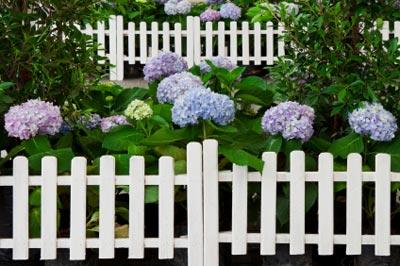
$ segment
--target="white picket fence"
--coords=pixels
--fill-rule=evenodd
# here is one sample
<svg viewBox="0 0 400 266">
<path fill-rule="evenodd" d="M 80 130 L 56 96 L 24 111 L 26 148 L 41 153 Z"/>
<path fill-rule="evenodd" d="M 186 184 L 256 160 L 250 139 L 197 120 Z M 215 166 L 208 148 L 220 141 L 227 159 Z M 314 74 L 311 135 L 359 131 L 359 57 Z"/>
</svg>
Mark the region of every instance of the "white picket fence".
<svg viewBox="0 0 400 266">
<path fill-rule="evenodd" d="M 144 248 L 158 248 L 159 259 L 169 259 L 174 257 L 174 248 L 188 248 L 188 266 L 211 266 L 219 264 L 219 243 L 232 243 L 232 255 L 247 254 L 247 243 L 256 243 L 260 245 L 260 255 L 273 255 L 277 244 L 290 244 L 290 254 L 304 254 L 306 244 L 317 244 L 319 255 L 332 255 L 334 245 L 346 245 L 346 254 L 351 255 L 361 254 L 362 245 L 375 245 L 375 255 L 390 256 L 390 245 L 400 245 L 400 235 L 391 235 L 391 182 L 400 182 L 400 173 L 390 172 L 391 158 L 386 154 L 377 154 L 375 172 L 363 172 L 361 154 L 350 154 L 347 161 L 347 172 L 333 172 L 333 156 L 327 152 L 319 155 L 318 172 L 305 172 L 305 154 L 301 151 L 292 152 L 290 158 L 290 172 L 277 172 L 277 155 L 272 152 L 265 152 L 262 158 L 265 163 L 263 172 L 248 172 L 247 166 L 233 165 L 232 171 L 218 171 L 218 143 L 214 140 L 205 140 L 202 147 L 200 143 L 190 143 L 187 147 L 187 174 L 174 175 L 174 160 L 170 157 L 161 157 L 159 161 L 159 175 L 144 175 L 145 162 L 143 157 L 137 156 L 131 158 L 129 176 L 115 176 L 115 164 L 113 156 L 103 156 L 100 161 L 100 175 L 86 175 L 86 158 L 78 157 L 73 159 L 70 176 L 57 176 L 57 162 L 55 157 L 43 157 L 41 176 L 28 176 L 28 160 L 24 157 L 17 157 L 14 161 L 13 176 L 0 176 L 0 186 L 13 186 L 13 239 L 0 239 L 0 248 L 8 248 L 13 250 L 13 258 L 17 260 L 28 259 L 29 248 L 41 248 L 41 259 L 55 259 L 58 247 L 70 249 L 70 260 L 84 260 L 86 248 L 99 249 L 99 258 L 113 258 L 115 248 L 128 248 L 131 260 L 144 258 Z M 157 238 L 147 238 L 144 234 L 144 189 L 146 185 L 159 185 L 159 234 Z M 115 186 L 128 185 L 130 189 L 129 196 L 129 238 L 115 238 Z M 69 238 L 57 238 L 57 186 L 71 186 L 71 221 Z M 99 202 L 100 206 L 99 229 L 99 238 L 86 238 L 86 187 L 90 185 L 100 186 Z M 375 182 L 375 231 L 373 235 L 362 235 L 362 182 Z M 277 182 L 290 182 L 290 224 L 289 233 L 276 233 Z M 308 234 L 305 230 L 305 182 L 318 182 L 318 217 L 319 230 L 318 234 Z M 174 238 L 174 188 L 177 184 L 187 186 L 187 217 L 188 235 Z M 261 224 L 259 233 L 247 232 L 248 182 L 258 182 L 261 186 Z M 29 186 L 41 186 L 41 229 L 41 238 L 29 239 L 28 192 Z M 232 182 L 232 229 L 227 232 L 219 232 L 219 200 L 219 182 Z M 346 234 L 334 234 L 334 182 L 346 182 L 347 187 L 346 210 Z"/>
<path fill-rule="evenodd" d="M 125 61 L 132 66 L 136 63 L 143 64 L 161 51 L 173 51 L 186 59 L 190 67 L 201 62 L 201 60 L 215 56 L 226 56 L 234 62 L 243 65 L 273 65 L 278 58 L 285 55 L 285 43 L 281 37 L 284 30 L 283 25 L 275 25 L 271 22 L 260 24 L 262 23 L 237 22 L 233 21 L 229 23 L 219 22 L 215 25 L 211 22 L 201 23 L 199 17 L 187 16 L 185 28 L 180 22 L 173 25 L 167 22 L 160 23 L 152 21 L 151 26 L 144 22 L 137 24 L 130 22 L 124 22 L 122 16 L 111 16 L 108 21 L 98 22 L 96 26 L 86 25 L 82 32 L 93 37 L 100 47 L 97 54 L 108 57 L 109 63 L 113 65 L 110 69 L 110 80 L 123 80 Z M 395 21 L 392 30 L 389 22 L 385 21 L 382 30 L 383 40 L 388 40 L 392 37 L 400 37 L 400 21 Z"/>
</svg>

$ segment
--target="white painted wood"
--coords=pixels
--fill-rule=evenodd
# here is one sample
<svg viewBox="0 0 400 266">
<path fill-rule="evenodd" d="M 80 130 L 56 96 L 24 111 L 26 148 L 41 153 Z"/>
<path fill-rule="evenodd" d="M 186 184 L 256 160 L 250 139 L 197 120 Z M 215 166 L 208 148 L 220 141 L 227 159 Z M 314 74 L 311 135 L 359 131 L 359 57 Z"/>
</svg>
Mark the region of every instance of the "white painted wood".
<svg viewBox="0 0 400 266">
<path fill-rule="evenodd" d="M 14 182 L 13 187 L 13 257 L 14 260 L 24 260 L 29 258 L 29 247 L 28 243 L 29 239 L 29 205 L 28 178 L 29 174 L 28 161 L 26 157 L 18 156 L 13 161 L 13 178 Z"/>
<path fill-rule="evenodd" d="M 187 61 L 189 68 L 193 66 L 194 64 L 194 19 L 192 16 L 188 16 L 187 19 L 187 33 L 186 44 L 187 48 L 186 51 Z"/>
<path fill-rule="evenodd" d="M 201 61 L 201 52 L 202 48 L 201 41 L 201 31 L 200 33 L 201 27 L 200 18 L 198 17 L 194 17 L 193 27 L 194 41 L 193 45 L 194 51 L 194 64 L 198 65 Z"/>
<path fill-rule="evenodd" d="M 105 22 L 103 21 L 99 21 L 97 24 L 97 41 L 99 46 L 98 49 L 98 56 L 103 57 L 105 57 L 106 56 L 105 51 L 105 46 L 106 48 L 105 41 Z M 99 60 L 98 64 L 104 64 L 105 62 L 105 60 Z"/>
<path fill-rule="evenodd" d="M 279 23 L 278 28 L 278 33 L 276 37 L 277 39 L 278 37 L 278 57 L 284 56 L 285 54 L 285 43 L 283 38 L 282 37 L 284 33 L 284 27 L 282 23 Z"/>
<path fill-rule="evenodd" d="M 390 28 L 389 27 L 389 21 L 384 21 L 383 24 L 383 26 L 381 30 L 382 37 L 382 41 L 388 41 L 389 39 Z"/>
<path fill-rule="evenodd" d="M 200 143 L 192 142 L 187 145 L 187 165 L 188 183 L 187 190 L 188 234 L 188 266 L 203 266 L 203 238 L 204 240 L 203 231 L 203 175 L 202 164 L 202 147 Z"/>
<path fill-rule="evenodd" d="M 147 24 L 144 22 L 140 22 L 139 30 L 140 40 L 140 63 L 142 64 L 146 64 L 147 60 Z"/>
<path fill-rule="evenodd" d="M 84 29 L 85 34 L 89 36 L 91 39 L 93 36 L 93 28 L 90 24 L 86 24 L 85 27 L 85 31 Z M 54 29 L 54 25 L 52 28 Z"/>
<path fill-rule="evenodd" d="M 130 242 L 129 253 L 129 258 L 133 258 L 137 259 L 144 258 L 144 236 L 145 220 L 144 216 L 145 210 L 144 208 L 145 204 L 145 164 L 144 157 L 140 156 L 135 156 L 130 159 L 130 172 L 129 199 L 129 238 Z"/>
<path fill-rule="evenodd" d="M 230 24 L 230 57 L 231 61 L 235 64 L 237 64 L 237 45 L 238 47 L 237 38 L 237 33 L 238 35 L 237 28 L 237 22 L 235 21 L 231 21 Z"/>
<path fill-rule="evenodd" d="M 226 56 L 225 51 L 225 23 L 221 21 L 219 22 L 218 23 L 218 56 Z"/>
<path fill-rule="evenodd" d="M 274 255 L 276 251 L 276 213 L 277 181 L 277 154 L 273 152 L 264 152 L 262 158 L 264 162 L 264 166 L 261 179 L 261 217 L 260 240 L 260 255 Z"/>
<path fill-rule="evenodd" d="M 249 38 L 249 23 L 245 21 L 246 22 L 242 22 L 242 62 L 244 65 L 248 65 L 250 62 L 250 57 Z"/>
<path fill-rule="evenodd" d="M 117 67 L 116 69 L 117 61 L 117 43 L 116 20 L 116 16 L 110 16 L 109 23 L 109 50 L 110 50 L 109 54 L 110 64 L 111 64 L 110 69 L 110 80 L 117 80 Z"/>
<path fill-rule="evenodd" d="M 273 65 L 274 63 L 274 34 L 273 23 L 271 22 L 267 22 L 266 27 L 267 27 L 266 36 L 266 51 L 267 61 L 267 65 Z M 278 47 L 279 49 L 279 44 Z"/>
<path fill-rule="evenodd" d="M 305 155 L 303 151 L 293 151 L 290 155 L 290 214 L 290 222 L 289 226 L 290 238 L 290 255 L 297 255 L 304 254 L 305 250 Z"/>
<path fill-rule="evenodd" d="M 163 156 L 159 160 L 159 177 L 160 181 L 159 190 L 159 241 L 160 243 L 158 253 L 160 259 L 169 259 L 173 258 L 174 254 L 174 161 L 172 157 Z"/>
<path fill-rule="evenodd" d="M 333 158 L 332 154 L 328 153 L 323 153 L 319 155 L 319 174 L 320 178 L 318 184 L 318 212 L 319 228 L 318 226 L 319 234 L 318 251 L 319 255 L 333 255 L 333 243 L 334 227 L 334 196 L 333 169 Z"/>
<path fill-rule="evenodd" d="M 159 51 L 159 41 L 158 26 L 158 22 L 154 22 L 154 20 L 151 24 L 151 55 L 149 56 L 153 57 L 157 56 Z"/>
<path fill-rule="evenodd" d="M 56 157 L 49 156 L 45 156 L 42 160 L 41 174 L 42 178 L 41 197 L 41 259 L 45 260 L 48 259 L 56 259 L 57 251 L 57 180 L 57 161 Z"/>
<path fill-rule="evenodd" d="M 170 51 L 170 27 L 168 22 L 165 22 L 161 25 L 163 25 L 163 44 L 162 42 L 163 51 Z"/>
<path fill-rule="evenodd" d="M 390 249 L 391 219 L 391 185 L 390 181 L 391 161 L 390 155 L 386 154 L 377 154 L 375 161 L 376 178 L 375 199 L 375 255 L 380 256 L 390 256 Z"/>
<path fill-rule="evenodd" d="M 219 176 L 218 167 L 218 143 L 216 140 L 208 139 L 203 142 L 203 164 L 204 169 L 203 180 L 203 188 L 204 194 L 203 198 L 204 210 L 204 265 L 213 266 L 219 266 L 219 241 L 218 237 L 219 233 L 219 194 L 218 187 L 219 189 L 218 174 Z"/>
<path fill-rule="evenodd" d="M 362 216 L 362 158 L 360 154 L 349 154 L 347 161 L 347 184 L 346 191 L 347 195 L 346 206 L 346 238 L 347 242 L 346 249 L 346 255 L 361 255 L 361 250 Z"/>
<path fill-rule="evenodd" d="M 179 23 L 175 23 L 174 26 L 174 43 L 175 53 L 181 56 L 182 54 L 182 31 L 181 24 Z"/>
<path fill-rule="evenodd" d="M 213 57 L 213 26 L 212 22 L 206 22 L 206 34 L 205 32 L 206 43 L 205 47 L 206 53 L 206 58 L 209 59 Z"/>
<path fill-rule="evenodd" d="M 254 23 L 254 61 L 255 65 L 261 65 L 261 25 L 258 21 L 257 23 Z"/>
<path fill-rule="evenodd" d="M 241 166 L 234 164 L 233 167 L 232 195 L 232 255 L 243 255 L 247 253 L 247 197 L 248 193 L 247 172 L 247 166 Z"/>
<path fill-rule="evenodd" d="M 136 60 L 135 55 L 136 57 L 136 42 L 135 33 L 136 29 L 135 27 L 135 23 L 131 22 L 129 22 L 128 25 L 128 60 L 129 64 L 135 64 Z"/>
<path fill-rule="evenodd" d="M 107 259 L 114 258 L 115 225 L 115 158 L 111 156 L 102 156 L 100 159 L 100 176 L 99 201 L 99 258 L 103 259 Z"/>
<path fill-rule="evenodd" d="M 70 228 L 70 260 L 84 260 L 86 255 L 86 186 L 86 175 L 87 171 L 86 168 L 87 162 L 86 158 L 82 157 L 74 157 L 71 163 L 71 195 Z"/>
<path fill-rule="evenodd" d="M 117 30 L 116 28 L 117 40 L 117 65 L 116 63 L 117 71 L 117 80 L 123 80 L 124 78 L 124 48 L 123 21 L 123 17 L 121 16 L 117 16 L 116 24 Z"/>
</svg>

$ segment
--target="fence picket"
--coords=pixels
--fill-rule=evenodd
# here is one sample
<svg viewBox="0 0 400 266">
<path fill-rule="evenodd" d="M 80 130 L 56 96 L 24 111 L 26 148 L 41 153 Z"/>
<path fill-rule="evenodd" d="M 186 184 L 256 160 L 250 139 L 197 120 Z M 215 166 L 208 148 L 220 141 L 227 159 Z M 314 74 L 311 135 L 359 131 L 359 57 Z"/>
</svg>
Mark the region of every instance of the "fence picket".
<svg viewBox="0 0 400 266">
<path fill-rule="evenodd" d="M 187 48 L 186 55 L 187 59 L 186 60 L 190 69 L 194 64 L 194 23 L 194 19 L 192 16 L 188 16 L 187 19 L 187 25 L 186 48 Z"/>
<path fill-rule="evenodd" d="M 279 23 L 278 28 L 278 32 L 277 36 L 278 40 L 278 57 L 284 56 L 285 54 L 285 43 L 283 37 L 282 39 L 284 31 L 284 27 L 282 23 Z"/>
<path fill-rule="evenodd" d="M 86 184 L 86 166 L 87 162 L 86 158 L 82 157 L 74 157 L 71 163 L 71 189 L 70 196 L 71 194 L 70 231 L 70 260 L 84 260 L 86 253 Z"/>
<path fill-rule="evenodd" d="M 237 34 L 238 36 L 237 27 L 237 22 L 235 21 L 231 21 L 230 24 L 230 59 L 236 66 L 237 62 Z"/>
<path fill-rule="evenodd" d="M 144 157 L 139 156 L 135 156 L 130 159 L 130 168 L 129 201 L 129 238 L 130 242 L 129 253 L 129 258 L 135 258 L 137 259 L 144 258 L 144 230 L 145 226 L 144 224 L 145 220 L 144 216 L 145 208 L 144 210 L 145 198 L 145 164 Z"/>
<path fill-rule="evenodd" d="M 159 183 L 160 181 L 159 190 L 159 254 L 158 252 L 159 259 L 169 259 L 173 258 L 174 254 L 174 161 L 172 157 L 163 156 L 159 160 Z"/>
<path fill-rule="evenodd" d="M 13 161 L 13 181 L 14 179 L 13 188 L 13 260 L 23 260 L 29 258 L 29 206 L 29 187 L 28 183 L 29 179 L 29 174 L 28 161 L 26 157 L 18 156 Z"/>
<path fill-rule="evenodd" d="M 188 234 L 188 266 L 203 266 L 203 193 L 203 181 L 202 158 L 202 145 L 194 142 L 187 145 L 187 175 L 188 183 L 187 190 Z"/>
<path fill-rule="evenodd" d="M 136 57 L 136 50 L 135 52 L 136 47 L 135 30 L 135 23 L 131 22 L 129 22 L 128 25 L 128 59 L 129 64 L 135 64 L 136 60 L 135 55 Z"/>
<path fill-rule="evenodd" d="M 174 26 L 174 43 L 175 53 L 179 55 L 180 57 L 182 54 L 182 33 L 181 24 L 179 23 L 175 23 Z"/>
<path fill-rule="evenodd" d="M 203 195 L 204 213 L 204 265 L 211 266 L 219 266 L 219 208 L 218 204 L 219 202 L 219 193 L 218 189 L 219 185 L 218 176 L 218 142 L 215 140 L 205 140 L 203 143 L 204 152 L 203 153 L 204 172 L 203 185 L 204 191 Z"/>
<path fill-rule="evenodd" d="M 111 156 L 102 156 L 100 159 L 100 177 L 99 200 L 99 258 L 104 259 L 110 258 L 114 258 L 115 228 L 115 162 L 115 158 Z"/>
<path fill-rule="evenodd" d="M 390 31 L 389 26 L 389 21 L 384 21 L 383 24 L 383 26 L 381 30 L 382 37 L 382 41 L 388 41 L 389 39 L 389 35 Z"/>
<path fill-rule="evenodd" d="M 261 25 L 258 21 L 257 23 L 254 23 L 254 61 L 255 65 L 261 65 Z"/>
<path fill-rule="evenodd" d="M 101 21 L 97 23 L 97 41 L 99 46 L 98 51 L 98 56 L 105 57 L 106 55 L 105 51 L 106 47 L 105 42 L 105 24 L 104 20 L 102 23 Z M 104 64 L 105 62 L 105 60 L 99 60 L 98 64 Z"/>
<path fill-rule="evenodd" d="M 297 255 L 304 254 L 305 250 L 305 157 L 304 152 L 300 151 L 293 151 L 290 156 L 290 222 L 289 226 L 290 238 L 290 255 Z"/>
<path fill-rule="evenodd" d="M 42 182 L 41 193 L 41 259 L 56 259 L 57 255 L 57 161 L 56 157 L 49 156 L 45 156 L 42 160 L 41 179 Z"/>
<path fill-rule="evenodd" d="M 221 21 L 219 22 L 218 23 L 218 56 L 226 56 L 225 51 L 226 47 L 225 46 L 225 23 Z"/>
<path fill-rule="evenodd" d="M 318 216 L 319 226 L 318 230 L 319 232 L 318 249 L 319 255 L 333 255 L 334 231 L 334 194 L 333 187 L 334 189 L 333 176 L 333 158 L 332 154 L 328 153 L 322 153 L 319 157 L 319 163 L 318 170 L 319 168 L 318 195 Z"/>
<path fill-rule="evenodd" d="M 273 23 L 271 22 L 267 22 L 266 28 L 267 26 L 266 41 L 266 47 L 267 61 L 267 65 L 273 65 L 274 63 L 274 32 Z M 279 45 L 278 48 L 279 50 Z"/>
<path fill-rule="evenodd" d="M 398 39 L 398 42 L 400 42 L 400 21 L 396 21 L 395 23 L 394 21 L 394 37 Z"/>
<path fill-rule="evenodd" d="M 124 33 L 123 24 L 123 17 L 121 16 L 117 16 L 116 25 L 117 45 L 117 61 L 116 65 L 117 71 L 117 80 L 123 80 L 124 78 L 124 36 L 123 31 Z"/>
<path fill-rule="evenodd" d="M 241 166 L 234 164 L 233 167 L 232 194 L 232 255 L 243 255 L 247 253 L 247 197 L 248 193 L 247 170 L 247 166 Z"/>
<path fill-rule="evenodd" d="M 201 27 L 200 18 L 198 17 L 194 17 L 193 29 L 194 39 L 194 43 L 193 41 L 194 47 L 193 45 L 194 53 L 194 64 L 198 65 L 201 61 L 201 51 L 202 47 L 201 42 Z"/>
<path fill-rule="evenodd" d="M 109 57 L 111 66 L 110 67 L 110 80 L 117 80 L 117 70 L 116 66 L 117 62 L 117 42 L 116 21 L 116 16 L 110 16 L 109 23 Z"/>
<path fill-rule="evenodd" d="M 349 255 L 361 255 L 362 231 L 362 224 L 361 220 L 362 216 L 362 158 L 360 154 L 349 154 L 347 161 L 347 184 L 346 191 L 347 195 L 346 206 L 346 254 Z"/>
<path fill-rule="evenodd" d="M 163 25 L 163 44 L 162 42 L 163 47 L 163 51 L 170 51 L 170 27 L 168 22 L 165 22 L 161 25 Z"/>
<path fill-rule="evenodd" d="M 264 168 L 262 173 L 261 186 L 261 218 L 260 241 L 260 255 L 274 255 L 276 251 L 276 209 L 277 181 L 277 154 L 273 152 L 266 152 L 263 154 Z"/>
<path fill-rule="evenodd" d="M 250 61 L 250 57 L 249 40 L 249 24 L 246 20 L 245 22 L 242 22 L 242 62 L 244 65 L 248 65 Z"/>
<path fill-rule="evenodd" d="M 213 57 L 213 26 L 212 22 L 206 22 L 206 29 L 205 34 L 206 42 L 205 44 L 206 58 L 210 58 Z"/>
<path fill-rule="evenodd" d="M 390 252 L 391 210 L 391 186 L 390 182 L 391 160 L 390 155 L 386 154 L 379 154 L 376 156 L 375 167 L 375 177 L 376 181 L 375 198 L 375 255 L 380 256 L 389 256 Z"/>
<path fill-rule="evenodd" d="M 151 24 L 151 52 L 150 57 L 154 57 L 158 55 L 159 49 L 159 39 L 158 26 L 158 22 L 153 21 Z"/>
<path fill-rule="evenodd" d="M 140 43 L 140 62 L 141 64 L 145 64 L 147 61 L 147 24 L 144 22 L 140 22 L 139 31 L 140 39 L 139 37 Z"/>
</svg>

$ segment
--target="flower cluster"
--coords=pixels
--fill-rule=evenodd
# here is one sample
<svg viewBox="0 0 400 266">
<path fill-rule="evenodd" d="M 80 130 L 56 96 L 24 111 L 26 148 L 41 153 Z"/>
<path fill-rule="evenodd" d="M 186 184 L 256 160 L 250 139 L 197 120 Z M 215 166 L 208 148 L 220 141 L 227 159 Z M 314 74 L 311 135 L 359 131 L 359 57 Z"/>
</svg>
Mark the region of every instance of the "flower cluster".
<svg viewBox="0 0 400 266">
<path fill-rule="evenodd" d="M 232 3 L 225 3 L 227 4 L 223 4 L 220 8 L 220 13 L 222 18 L 234 20 L 238 20 L 241 16 L 241 8 Z"/>
<path fill-rule="evenodd" d="M 233 101 L 229 99 L 228 96 L 215 93 L 207 89 L 201 89 L 195 88 L 189 90 L 182 96 L 176 100 L 173 108 L 172 109 L 172 118 L 173 122 L 181 127 L 198 124 L 200 119 L 207 120 L 211 120 L 220 125 L 226 125 L 234 120 L 235 114 L 235 109 Z"/>
<path fill-rule="evenodd" d="M 203 22 L 209 22 L 216 21 L 220 20 L 221 16 L 220 12 L 212 9 L 210 7 L 200 14 L 200 20 Z"/>
<path fill-rule="evenodd" d="M 77 119 L 77 124 L 88 129 L 93 129 L 97 128 L 100 124 L 102 120 L 102 119 L 100 116 L 100 115 L 93 113 L 95 114 L 83 115 Z"/>
<path fill-rule="evenodd" d="M 378 141 L 389 141 L 393 139 L 397 130 L 397 126 L 396 119 L 389 111 L 385 110 L 381 104 L 377 103 L 365 103 L 364 106 L 355 110 L 349 114 L 349 122 L 350 126 L 356 133 L 369 136 L 372 139 Z"/>
<path fill-rule="evenodd" d="M 310 107 L 306 105 L 301 105 L 298 103 L 289 101 L 281 103 L 276 106 L 271 108 L 266 111 L 262 119 L 262 127 L 265 132 L 275 135 L 280 133 L 284 138 L 288 140 L 293 139 L 298 139 L 304 142 L 308 141 L 312 136 L 314 132 L 313 128 L 314 116 L 315 118 L 314 110 Z"/>
<path fill-rule="evenodd" d="M 231 62 L 230 59 L 222 56 L 216 56 L 218 57 L 213 57 L 208 60 L 214 65 L 220 68 L 224 68 L 230 71 L 234 69 L 237 66 Z M 205 60 L 201 62 L 199 66 L 202 73 L 207 73 L 212 71 L 211 67 Z"/>
<path fill-rule="evenodd" d="M 191 4 L 188 0 L 170 0 L 164 4 L 164 10 L 167 15 L 188 14 L 191 10 L 192 5 Z"/>
<path fill-rule="evenodd" d="M 188 70 L 188 66 L 186 61 L 178 55 L 172 52 L 162 52 L 157 55 L 159 56 L 154 57 L 148 61 L 143 70 L 145 76 L 145 80 L 150 82 L 178 73 Z"/>
<path fill-rule="evenodd" d="M 157 98 L 160 103 L 169 103 L 173 104 L 177 98 L 183 95 L 187 91 L 191 88 L 202 86 L 202 82 L 200 78 L 188 72 L 181 72 L 183 73 L 178 73 L 170 76 L 162 80 L 159 84 L 157 90 Z"/>
<path fill-rule="evenodd" d="M 22 104 L 11 107 L 5 115 L 5 128 L 9 136 L 18 138 L 24 140 L 34 137 L 38 134 L 43 135 L 54 135 L 58 133 L 63 122 L 61 115 L 60 108 L 49 102 L 47 102 L 36 99 L 37 100 L 30 100 Z"/>
<path fill-rule="evenodd" d="M 129 104 L 124 113 L 125 116 L 131 119 L 140 120 L 142 120 L 146 118 L 150 118 L 153 114 L 153 110 L 151 108 L 148 104 L 141 100 L 135 99 Z"/>
<path fill-rule="evenodd" d="M 118 126 L 123 125 L 127 125 L 129 124 L 125 116 L 119 115 L 116 115 L 104 118 L 103 118 L 100 124 L 101 129 L 103 133 L 107 133 L 108 132 L 112 129 Z"/>
</svg>

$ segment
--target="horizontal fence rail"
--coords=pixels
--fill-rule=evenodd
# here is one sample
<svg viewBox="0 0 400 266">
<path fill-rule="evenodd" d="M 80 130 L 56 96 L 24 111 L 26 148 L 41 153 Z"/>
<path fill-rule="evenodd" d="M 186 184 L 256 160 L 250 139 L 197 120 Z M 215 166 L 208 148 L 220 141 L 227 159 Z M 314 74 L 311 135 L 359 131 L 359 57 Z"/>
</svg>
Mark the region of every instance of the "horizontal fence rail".
<svg viewBox="0 0 400 266">
<path fill-rule="evenodd" d="M 127 248 L 129 259 L 143 259 L 145 248 L 157 248 L 159 259 L 174 259 L 174 248 L 186 248 L 188 252 L 188 266 L 219 265 L 219 243 L 231 243 L 233 256 L 247 254 L 247 244 L 252 243 L 260 244 L 260 255 L 275 255 L 277 244 L 289 244 L 289 252 L 293 255 L 304 254 L 306 244 L 317 244 L 319 255 L 333 255 L 335 245 L 346 245 L 346 254 L 351 255 L 360 255 L 363 245 L 375 245 L 375 255 L 388 256 L 392 245 L 400 245 L 400 235 L 391 235 L 391 183 L 400 181 L 400 173 L 391 172 L 391 157 L 386 154 L 376 154 L 375 171 L 362 171 L 362 158 L 360 154 L 349 154 L 347 161 L 347 170 L 340 172 L 334 171 L 334 157 L 328 153 L 321 153 L 318 160 L 318 171 L 308 172 L 305 168 L 305 154 L 301 151 L 293 151 L 290 156 L 290 169 L 286 172 L 278 171 L 277 153 L 266 152 L 261 156 L 265 166 L 261 173 L 249 171 L 247 166 L 233 165 L 232 171 L 219 171 L 218 166 L 218 141 L 208 139 L 202 143 L 190 143 L 187 147 L 187 173 L 179 175 L 174 174 L 174 161 L 172 157 L 160 157 L 159 162 L 159 175 L 145 175 L 145 157 L 133 156 L 130 160 L 129 175 L 115 175 L 115 159 L 111 156 L 101 156 L 99 175 L 87 175 L 87 163 L 85 158 L 77 157 L 72 160 L 70 176 L 57 176 L 57 159 L 53 157 L 43 157 L 41 175 L 29 176 L 28 158 L 18 157 L 13 160 L 13 176 L 0 176 L 0 186 L 11 186 L 13 190 L 13 238 L 0 239 L 0 249 L 12 249 L 14 260 L 25 260 L 29 258 L 29 248 L 40 248 L 42 259 L 55 259 L 59 248 L 69 248 L 71 260 L 85 260 L 87 248 L 99 249 L 99 258 L 114 258 L 116 248 Z M 144 202 L 146 184 L 159 186 L 158 237 L 145 237 Z M 129 230 L 127 238 L 115 238 L 115 200 L 116 186 L 129 185 Z M 57 186 L 67 186 L 71 187 L 70 238 L 57 238 Z M 364 182 L 372 182 L 375 187 L 375 234 L 362 234 L 362 187 Z M 95 238 L 86 237 L 86 198 L 87 186 L 99 186 L 99 235 Z M 187 187 L 187 234 L 179 237 L 174 236 L 174 188 L 177 184 Z M 318 233 L 306 233 L 305 195 L 307 182 L 316 182 L 318 186 Z M 29 238 L 29 186 L 41 186 L 41 229 L 41 238 Z M 334 182 L 346 182 L 346 201 L 345 234 L 334 234 Z M 278 200 L 277 185 L 283 182 L 289 183 L 289 233 L 277 233 L 276 217 Z M 261 188 L 260 223 L 259 231 L 248 232 L 248 187 L 250 183 L 259 183 Z M 220 216 L 219 202 L 224 200 L 219 196 L 219 186 L 223 183 L 231 183 L 232 201 L 231 231 L 219 231 Z"/>
<path fill-rule="evenodd" d="M 149 25 L 145 22 L 136 23 L 124 21 L 122 16 L 111 16 L 108 21 L 98 22 L 96 26 L 88 25 L 81 29 L 83 33 L 93 37 L 99 45 L 98 55 L 107 57 L 110 64 L 110 80 L 124 80 L 124 69 L 126 65 L 146 64 L 149 59 L 155 56 L 161 51 L 172 51 L 186 59 L 190 67 L 214 56 L 225 56 L 234 62 L 243 65 L 259 65 L 263 64 L 272 65 L 280 57 L 285 55 L 285 44 L 282 37 L 285 28 L 281 25 L 275 25 L 271 22 L 261 23 L 237 22 L 233 21 L 228 23 L 222 22 L 214 23 L 210 22 L 202 23 L 199 17 L 186 17 L 186 24 L 176 23 L 172 25 L 167 22 L 153 22 Z M 400 37 L 400 21 L 395 21 L 392 30 L 389 22 L 385 21 L 381 30 L 384 42 L 394 37 Z"/>
</svg>

